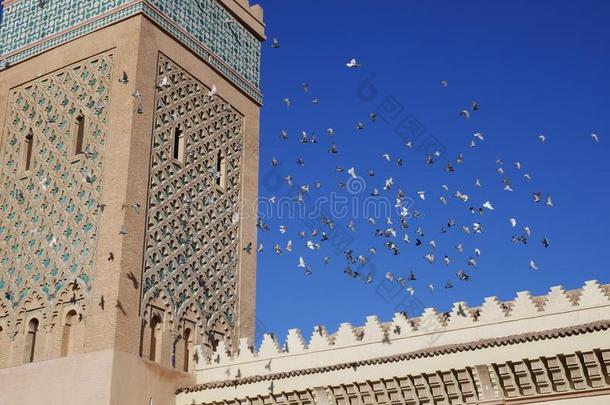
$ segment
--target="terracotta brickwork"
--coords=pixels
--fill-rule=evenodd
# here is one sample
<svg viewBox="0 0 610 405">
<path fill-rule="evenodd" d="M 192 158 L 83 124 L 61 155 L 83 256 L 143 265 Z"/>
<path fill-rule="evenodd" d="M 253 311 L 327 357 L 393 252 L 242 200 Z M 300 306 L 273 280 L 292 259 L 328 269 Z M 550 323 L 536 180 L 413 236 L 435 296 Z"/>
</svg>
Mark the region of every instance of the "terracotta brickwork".
<svg viewBox="0 0 610 405">
<path fill-rule="evenodd" d="M 103 53 L 12 89 L 9 96 L 7 117 L 1 146 L 0 187 L 0 272 L 0 320 L 11 343 L 8 352 L 0 366 L 21 364 L 28 355 L 24 353 L 29 323 L 34 319 L 38 322 L 34 360 L 81 352 L 83 336 L 82 318 L 87 315 L 92 280 L 95 276 L 95 250 L 101 201 L 102 173 L 107 132 L 109 93 L 113 62 L 113 53 Z"/>
<path fill-rule="evenodd" d="M 241 254 L 248 243 L 256 244 L 255 211 L 258 165 L 259 104 L 229 79 L 146 14 L 137 14 L 50 48 L 0 70 L 0 189 L 0 368 L 1 404 L 66 403 L 111 404 L 172 403 L 176 387 L 194 382 L 192 371 L 198 363 L 194 345 L 212 343 L 211 337 L 237 339 L 254 334 L 255 255 Z M 172 130 L 179 125 L 185 142 L 179 158 L 173 160 Z M 230 1 L 228 8 L 245 21 L 252 17 L 247 3 Z M 213 204 L 200 197 L 214 189 L 218 190 Z M 166 72 L 172 79 L 170 87 L 157 85 Z M 174 205 L 188 194 L 192 200 L 191 207 Z M 214 87 L 218 90 L 213 96 L 207 94 Z M 254 29 L 263 32 L 259 21 Z"/>
</svg>

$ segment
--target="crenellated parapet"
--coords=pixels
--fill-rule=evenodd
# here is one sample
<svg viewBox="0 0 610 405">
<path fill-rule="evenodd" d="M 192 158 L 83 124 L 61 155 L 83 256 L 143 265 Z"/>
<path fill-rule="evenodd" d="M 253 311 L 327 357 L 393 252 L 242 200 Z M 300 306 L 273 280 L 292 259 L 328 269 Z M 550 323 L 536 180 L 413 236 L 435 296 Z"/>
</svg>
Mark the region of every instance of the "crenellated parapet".
<svg viewBox="0 0 610 405">
<path fill-rule="evenodd" d="M 427 307 L 419 317 L 409 317 L 404 313 L 396 313 L 390 322 L 381 322 L 377 316 L 368 316 L 363 326 L 354 326 L 348 323 L 342 323 L 335 333 L 329 334 L 325 326 L 316 326 L 310 336 L 305 336 L 297 329 L 291 329 L 283 343 L 273 334 L 266 334 L 256 351 L 250 341 L 242 339 L 236 353 L 229 353 L 223 342 L 218 346 L 215 354 L 207 358 L 200 352 L 200 360 L 196 368 L 199 387 L 212 386 L 220 381 L 243 381 L 294 372 L 299 369 L 308 370 L 331 368 L 341 365 L 358 368 L 370 364 L 385 363 L 493 348 L 576 335 L 598 328 L 605 330 L 610 326 L 610 285 L 602 285 L 596 281 L 587 281 L 581 289 L 567 291 L 562 287 L 553 287 L 547 295 L 533 296 L 528 292 L 519 292 L 512 301 L 501 301 L 494 297 L 488 297 L 478 307 L 470 307 L 464 302 L 455 303 L 449 312 L 441 312 Z"/>
</svg>

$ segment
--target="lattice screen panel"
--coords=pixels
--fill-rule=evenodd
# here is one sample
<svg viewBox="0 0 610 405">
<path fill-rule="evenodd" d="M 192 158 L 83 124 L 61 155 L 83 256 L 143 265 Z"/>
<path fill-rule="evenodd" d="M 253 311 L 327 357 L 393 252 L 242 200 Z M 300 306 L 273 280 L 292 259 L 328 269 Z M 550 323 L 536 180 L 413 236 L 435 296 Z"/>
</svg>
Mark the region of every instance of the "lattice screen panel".
<svg viewBox="0 0 610 405">
<path fill-rule="evenodd" d="M 209 89 L 163 55 L 159 55 L 158 72 L 148 198 L 146 239 L 143 278 L 143 307 L 149 304 L 168 308 L 176 321 L 186 313 L 195 313 L 199 324 L 207 331 L 213 330 L 229 339 L 234 337 L 240 249 L 238 207 L 241 190 L 241 149 L 243 133 L 243 117 L 217 95 L 209 95 Z M 184 146 L 179 146 L 177 130 Z"/>
<path fill-rule="evenodd" d="M 41 297 L 46 306 L 58 301 L 67 289 L 87 291 L 95 271 L 95 250 L 104 152 L 108 122 L 107 113 L 113 57 L 112 53 L 105 53 L 10 90 L 6 123 L 2 136 L 0 175 L 0 308 L 6 306 L 10 315 L 18 314 L 25 301 L 35 296 Z M 80 114 L 84 117 L 85 127 L 83 143 L 84 152 L 76 157 L 73 153 L 74 124 Z M 31 169 L 24 173 L 23 160 L 28 134 L 32 135 Z"/>
</svg>

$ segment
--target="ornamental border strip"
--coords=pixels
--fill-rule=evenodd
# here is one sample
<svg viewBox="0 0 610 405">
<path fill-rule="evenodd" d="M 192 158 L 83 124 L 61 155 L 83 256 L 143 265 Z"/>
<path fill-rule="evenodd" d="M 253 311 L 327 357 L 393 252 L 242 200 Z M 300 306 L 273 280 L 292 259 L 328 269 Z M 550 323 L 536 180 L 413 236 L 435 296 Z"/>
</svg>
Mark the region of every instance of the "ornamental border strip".
<svg viewBox="0 0 610 405">
<path fill-rule="evenodd" d="M 208 63 L 213 69 L 233 83 L 249 97 L 259 104 L 263 101 L 262 95 L 258 89 L 216 55 L 206 46 L 185 31 L 163 14 L 146 0 L 138 0 L 137 2 L 117 8 L 53 35 L 47 38 L 20 49 L 0 56 L 0 71 L 57 47 L 116 23 L 120 22 L 139 14 L 143 14 L 157 26 L 192 52 L 203 61 Z"/>
<path fill-rule="evenodd" d="M 433 357 L 467 351 L 472 351 L 489 348 L 524 343 L 528 342 L 561 338 L 596 332 L 610 330 L 610 320 L 603 320 L 594 322 L 537 332 L 532 332 L 496 338 L 483 339 L 476 341 L 446 345 L 404 353 L 370 359 L 317 367 L 274 373 L 262 376 L 254 376 L 238 379 L 226 380 L 201 384 L 193 386 L 182 387 L 176 390 L 176 394 L 197 392 L 206 390 L 233 387 L 265 381 L 270 381 L 340 370 L 365 366 L 369 366 L 423 358 Z"/>
</svg>

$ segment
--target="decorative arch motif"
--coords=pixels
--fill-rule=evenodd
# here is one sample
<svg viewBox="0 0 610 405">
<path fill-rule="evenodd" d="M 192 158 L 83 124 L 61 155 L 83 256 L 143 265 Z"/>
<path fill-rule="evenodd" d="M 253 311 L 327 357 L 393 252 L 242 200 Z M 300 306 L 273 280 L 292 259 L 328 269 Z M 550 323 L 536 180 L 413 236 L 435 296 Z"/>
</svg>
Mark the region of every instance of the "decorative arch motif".
<svg viewBox="0 0 610 405">
<path fill-rule="evenodd" d="M 163 305 L 166 297 L 169 302 L 168 312 L 177 317 L 172 321 L 174 329 L 183 315 L 196 319 L 203 332 L 209 331 L 209 325 L 216 325 L 229 340 L 235 337 L 238 276 L 240 224 L 238 210 L 241 193 L 241 147 L 243 139 L 243 117 L 221 98 L 161 53 L 158 62 L 158 69 L 147 210 L 147 222 L 142 292 L 142 311 L 149 305 Z M 173 159 L 175 127 L 180 127 L 184 142 L 181 159 Z M 225 188 L 217 186 L 217 157 L 220 152 L 225 160 Z"/>
<path fill-rule="evenodd" d="M 7 117 L 0 147 L 0 283 L 0 308 L 8 308 L 9 316 L 15 319 L 24 313 L 25 306 L 37 295 L 37 304 L 49 310 L 64 297 L 75 297 L 72 291 L 78 284 L 80 297 L 88 289 L 95 272 L 95 249 L 101 189 L 101 179 L 108 122 L 107 109 L 110 93 L 113 62 L 113 52 L 107 52 L 77 63 L 13 89 L 9 95 Z M 76 162 L 72 153 L 72 124 L 80 113 L 85 117 L 84 155 Z M 30 130 L 34 133 L 31 167 L 28 173 L 21 172 L 19 166 L 24 140 Z"/>
</svg>

